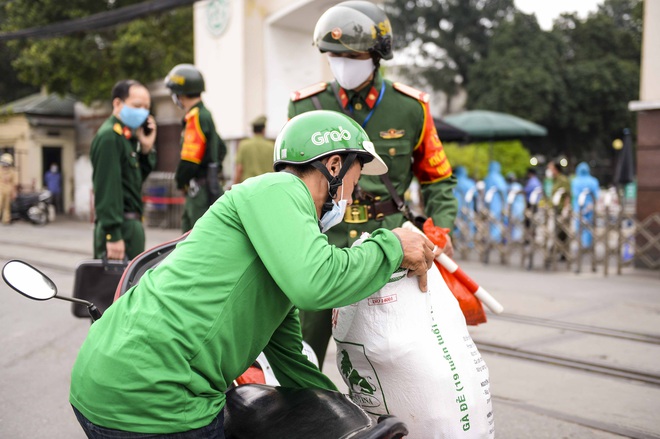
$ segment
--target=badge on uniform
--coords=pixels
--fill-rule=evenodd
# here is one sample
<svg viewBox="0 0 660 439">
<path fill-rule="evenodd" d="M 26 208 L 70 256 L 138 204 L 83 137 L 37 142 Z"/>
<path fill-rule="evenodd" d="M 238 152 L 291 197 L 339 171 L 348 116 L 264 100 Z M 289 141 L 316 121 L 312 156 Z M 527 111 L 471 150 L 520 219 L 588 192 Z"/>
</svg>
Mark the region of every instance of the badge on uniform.
<svg viewBox="0 0 660 439">
<path fill-rule="evenodd" d="M 390 129 L 386 131 L 382 131 L 379 133 L 381 138 L 386 139 L 397 139 L 403 137 L 405 134 L 405 130 L 399 130 L 391 128 L 392 129 Z"/>
</svg>

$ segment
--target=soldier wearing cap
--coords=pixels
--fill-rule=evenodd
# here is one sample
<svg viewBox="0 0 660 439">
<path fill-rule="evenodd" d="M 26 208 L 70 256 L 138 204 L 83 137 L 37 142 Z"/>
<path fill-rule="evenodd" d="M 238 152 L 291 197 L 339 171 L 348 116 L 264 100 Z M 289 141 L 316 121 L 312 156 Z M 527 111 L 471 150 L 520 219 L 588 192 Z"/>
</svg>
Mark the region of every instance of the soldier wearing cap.
<svg viewBox="0 0 660 439">
<path fill-rule="evenodd" d="M 136 80 L 121 80 L 113 87 L 112 96 L 113 113 L 102 125 L 92 141 L 90 153 L 93 170 L 94 205 L 95 211 L 94 254 L 95 258 L 102 258 L 104 254 L 109 259 L 131 259 L 145 250 L 145 236 L 142 221 L 143 208 L 142 195 L 142 185 L 156 164 L 155 148 L 156 128 L 155 120 L 149 113 L 151 98 L 147 88 Z"/>
<path fill-rule="evenodd" d="M 314 43 L 322 53 L 326 53 L 335 81 L 315 84 L 291 94 L 288 114 L 289 118 L 311 110 L 324 109 L 342 112 L 350 116 L 363 127 L 375 145 L 376 151 L 384 159 L 389 169 L 385 179 L 379 176 L 364 176 L 360 178 L 359 189 L 352 206 L 348 209 L 343 223 L 332 229 L 328 236 L 331 243 L 341 247 L 348 247 L 364 232 L 370 232 L 381 227 L 392 229 L 400 226 L 406 219 L 402 211 L 406 208 L 402 199 L 414 176 L 420 182 L 426 215 L 433 218 L 435 225 L 452 229 L 457 210 L 457 203 L 453 193 L 456 182 L 439 138 L 430 112 L 428 95 L 409 86 L 385 80 L 379 71 L 380 61 L 392 59 L 392 31 L 389 20 L 384 12 L 372 3 L 365 1 L 346 1 L 329 8 L 319 19 L 314 30 Z M 322 365 L 331 330 L 331 310 L 315 313 L 302 313 L 304 339 L 313 347 Z M 444 250 L 450 257 L 453 251 L 450 241 Z"/>
<path fill-rule="evenodd" d="M 253 137 L 241 141 L 238 146 L 234 172 L 233 184 L 237 184 L 249 178 L 273 171 L 273 156 L 274 142 L 264 137 L 265 128 L 267 119 L 262 115 L 252 121 Z"/>
<path fill-rule="evenodd" d="M 212 115 L 202 102 L 201 94 L 205 89 L 204 79 L 200 71 L 192 64 L 181 64 L 173 67 L 165 79 L 165 85 L 170 89 L 174 103 L 185 111 L 181 141 L 181 157 L 175 175 L 177 187 L 185 192 L 185 203 L 182 218 L 182 232 L 187 232 L 215 201 L 223 193 L 218 181 L 222 171 L 222 162 L 226 154 L 226 145 L 216 131 Z"/>
</svg>

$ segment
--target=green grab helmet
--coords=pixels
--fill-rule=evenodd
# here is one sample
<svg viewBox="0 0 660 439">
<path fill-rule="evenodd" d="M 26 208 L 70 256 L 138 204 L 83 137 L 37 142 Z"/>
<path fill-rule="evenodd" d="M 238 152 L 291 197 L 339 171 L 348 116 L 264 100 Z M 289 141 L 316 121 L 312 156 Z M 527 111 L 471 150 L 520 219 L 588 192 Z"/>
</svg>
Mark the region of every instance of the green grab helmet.
<svg viewBox="0 0 660 439">
<path fill-rule="evenodd" d="M 191 64 L 179 64 L 170 70 L 164 81 L 167 88 L 169 88 L 174 94 L 181 95 L 195 95 L 205 91 L 205 86 L 203 77 L 201 73 L 196 67 Z"/>
<path fill-rule="evenodd" d="M 392 44 L 393 36 L 390 22 L 384 11 L 369 1 L 352 0 L 340 3 L 328 9 L 318 20 L 315 27 L 313 39 L 314 45 L 318 47 L 321 52 L 344 53 L 354 52 L 359 53 L 374 53 L 387 60 L 392 59 Z"/>
<path fill-rule="evenodd" d="M 298 115 L 289 120 L 276 138 L 274 152 L 274 170 L 279 171 L 289 164 L 296 165 L 311 164 L 327 156 L 338 154 L 356 153 L 362 160 L 364 164 L 362 171 L 362 175 L 380 175 L 386 173 L 388 168 L 376 152 L 373 144 L 364 130 L 359 124 L 349 117 L 341 113 L 327 110 L 315 110 Z"/>
</svg>

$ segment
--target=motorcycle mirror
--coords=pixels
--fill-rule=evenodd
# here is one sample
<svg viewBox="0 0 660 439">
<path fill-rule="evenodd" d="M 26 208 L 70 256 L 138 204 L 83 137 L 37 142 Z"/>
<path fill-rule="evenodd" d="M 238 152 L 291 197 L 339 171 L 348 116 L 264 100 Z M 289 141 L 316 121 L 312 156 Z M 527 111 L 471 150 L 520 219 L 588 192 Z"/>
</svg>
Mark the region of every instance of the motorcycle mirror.
<svg viewBox="0 0 660 439">
<path fill-rule="evenodd" d="M 19 293 L 33 300 L 49 300 L 57 295 L 57 288 L 53 281 L 36 268 L 20 260 L 11 260 L 5 264 L 2 270 L 2 276 L 4 281 L 13 289 Z"/>
</svg>

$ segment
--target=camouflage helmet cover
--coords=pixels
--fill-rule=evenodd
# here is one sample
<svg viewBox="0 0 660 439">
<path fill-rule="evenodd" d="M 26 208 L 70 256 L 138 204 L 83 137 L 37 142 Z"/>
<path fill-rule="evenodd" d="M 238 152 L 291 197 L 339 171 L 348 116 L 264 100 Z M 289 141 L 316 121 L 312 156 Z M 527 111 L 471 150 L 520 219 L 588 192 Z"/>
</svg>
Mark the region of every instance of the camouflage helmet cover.
<svg viewBox="0 0 660 439">
<path fill-rule="evenodd" d="M 205 90 L 205 86 L 203 77 L 200 71 L 192 64 L 180 64 L 171 69 L 165 79 L 165 85 L 174 93 L 180 95 L 192 95 L 199 94 Z"/>
<path fill-rule="evenodd" d="M 344 53 L 356 52 L 361 53 L 374 53 L 387 60 L 392 59 L 392 31 L 390 22 L 384 11 L 369 1 L 349 0 L 338 4 L 328 9 L 318 20 L 314 32 L 313 42 L 321 52 Z"/>
</svg>

